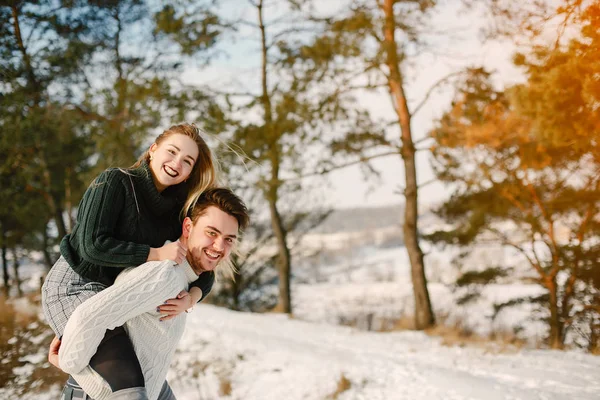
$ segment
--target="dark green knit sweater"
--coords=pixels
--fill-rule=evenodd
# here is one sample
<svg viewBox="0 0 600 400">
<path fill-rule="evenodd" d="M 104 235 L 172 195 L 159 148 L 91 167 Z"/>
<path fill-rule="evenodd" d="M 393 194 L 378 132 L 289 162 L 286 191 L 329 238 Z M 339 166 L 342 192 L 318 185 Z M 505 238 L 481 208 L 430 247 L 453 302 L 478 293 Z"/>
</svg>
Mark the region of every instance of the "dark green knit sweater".
<svg viewBox="0 0 600 400">
<path fill-rule="evenodd" d="M 138 266 L 146 262 L 151 247 L 157 248 L 163 246 L 166 240 L 176 241 L 181 235 L 181 223 L 179 215 L 185 200 L 185 188 L 179 186 L 171 187 L 160 193 L 156 189 L 148 166 L 145 162 L 141 167 L 133 170 L 109 169 L 100 174 L 86 191 L 79 205 L 76 223 L 72 232 L 64 237 L 60 245 L 61 254 L 78 274 L 88 279 L 112 286 L 118 274 L 125 268 Z M 192 285 L 201 288 L 204 297 L 209 293 L 214 282 L 214 273 L 202 273 Z"/>
</svg>

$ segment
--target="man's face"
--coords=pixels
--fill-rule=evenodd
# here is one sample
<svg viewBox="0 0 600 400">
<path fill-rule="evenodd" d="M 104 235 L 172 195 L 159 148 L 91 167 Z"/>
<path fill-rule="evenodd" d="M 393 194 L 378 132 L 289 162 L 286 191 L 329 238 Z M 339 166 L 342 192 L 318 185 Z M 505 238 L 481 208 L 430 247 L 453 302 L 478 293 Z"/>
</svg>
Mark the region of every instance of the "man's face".
<svg viewBox="0 0 600 400">
<path fill-rule="evenodd" d="M 217 207 L 211 206 L 206 209 L 204 214 L 198 218 L 194 225 L 189 217 L 185 219 L 183 224 L 184 234 L 188 234 L 187 245 L 188 249 L 187 256 L 188 261 L 197 274 L 207 271 L 211 271 L 215 269 L 219 262 L 228 257 L 237 239 L 238 229 L 238 223 L 236 218 L 224 212 Z"/>
</svg>

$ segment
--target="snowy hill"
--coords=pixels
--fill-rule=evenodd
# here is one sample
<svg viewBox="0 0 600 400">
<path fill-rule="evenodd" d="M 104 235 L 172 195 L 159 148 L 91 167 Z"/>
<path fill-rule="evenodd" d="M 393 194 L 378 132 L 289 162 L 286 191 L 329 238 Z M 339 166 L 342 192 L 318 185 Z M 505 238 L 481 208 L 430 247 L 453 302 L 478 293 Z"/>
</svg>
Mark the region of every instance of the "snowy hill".
<svg viewBox="0 0 600 400">
<path fill-rule="evenodd" d="M 351 232 L 363 230 L 368 230 L 393 226 L 400 226 L 401 220 L 403 216 L 403 207 L 399 205 L 392 206 L 370 207 L 341 209 L 335 210 L 318 226 L 311 233 L 330 233 Z"/>
<path fill-rule="evenodd" d="M 297 258 L 292 283 L 292 297 L 295 320 L 283 315 L 241 313 L 202 304 L 189 316 L 187 329 L 170 370 L 168 377 L 179 400 L 359 399 L 382 400 L 411 399 L 504 399 L 509 400 L 600 399 L 600 357 L 573 351 L 522 350 L 512 349 L 507 354 L 491 344 L 481 348 L 445 347 L 441 340 L 419 332 L 374 332 L 390 329 L 395 322 L 411 316 L 414 308 L 408 257 L 401 243 L 401 229 L 395 220 L 373 217 L 390 213 L 390 209 L 378 215 L 371 209 L 364 212 L 347 211 L 345 225 L 328 232 L 312 232 L 305 236 L 301 245 L 308 250 L 321 249 L 322 253 L 310 258 Z M 540 345 L 548 326 L 534 319 L 534 309 L 525 303 L 496 312 L 495 305 L 525 295 L 540 294 L 539 285 L 520 283 L 521 269 L 516 268 L 509 278 L 484 288 L 477 301 L 466 304 L 459 302 L 460 293 L 454 290 L 452 285 L 460 268 L 479 269 L 494 265 L 519 265 L 519 258 L 511 251 L 492 245 L 479 249 L 459 265 L 452 264 L 457 249 L 442 250 L 425 246 L 430 295 L 438 321 L 487 337 L 493 333 L 505 333 L 528 342 L 530 347 Z M 26 264 L 22 267 L 25 291 L 36 291 L 44 267 Z M 51 400 L 59 397 L 59 387 L 49 392 L 27 394 L 29 400 Z M 14 392 L 0 386 L 0 400 L 21 399 Z M 33 362 L 17 372 L 23 378 L 32 374 Z M 32 356 L 43 360 L 46 352 Z M 438 222 L 432 219 L 428 225 L 432 226 Z"/>
<path fill-rule="evenodd" d="M 358 399 L 381 400 L 484 400 L 596 400 L 600 391 L 600 357 L 573 351 L 523 350 L 502 353 L 489 346 L 482 348 L 444 347 L 438 338 L 432 338 L 421 332 L 406 331 L 385 333 L 364 331 L 353 328 L 291 319 L 282 314 L 257 314 L 237 312 L 209 305 L 200 305 L 188 316 L 187 327 L 168 374 L 168 379 L 178 400 L 343 400 Z M 51 400 L 59 397 L 59 388 L 55 385 L 52 391 L 26 394 L 28 400 Z M 0 386 L 0 400 L 14 400 L 24 398 Z M 31 368 L 23 368 L 22 374 L 31 375 Z"/>
<path fill-rule="evenodd" d="M 495 354 L 474 348 L 442 347 L 437 340 L 417 332 L 372 333 L 344 327 L 293 320 L 282 315 L 241 313 L 202 304 L 188 318 L 187 329 L 168 377 L 179 400 L 228 399 L 261 400 L 327 399 L 337 395 L 337 399 L 393 400 L 398 399 L 426 400 L 441 399 L 521 399 L 525 400 L 540 399 L 597 399 L 600 392 L 600 358 L 573 352 L 543 351 L 524 351 L 514 354 Z"/>
</svg>

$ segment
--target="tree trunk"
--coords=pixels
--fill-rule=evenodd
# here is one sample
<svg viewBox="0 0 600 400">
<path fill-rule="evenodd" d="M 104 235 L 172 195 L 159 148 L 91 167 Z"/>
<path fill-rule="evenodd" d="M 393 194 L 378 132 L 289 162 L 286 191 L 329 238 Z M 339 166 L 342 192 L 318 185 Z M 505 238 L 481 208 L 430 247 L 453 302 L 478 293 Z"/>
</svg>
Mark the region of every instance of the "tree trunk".
<svg viewBox="0 0 600 400">
<path fill-rule="evenodd" d="M 19 298 L 20 297 L 24 294 L 23 293 L 21 286 L 21 282 L 22 283 L 19 276 L 19 267 L 20 265 L 18 256 L 16 246 L 12 248 L 13 262 L 13 270 L 14 280 L 17 290 Z"/>
<path fill-rule="evenodd" d="M 40 103 L 41 97 L 41 87 L 34 72 L 30 57 L 25 46 L 21 33 L 19 17 L 19 13 L 20 11 L 17 5 L 12 5 L 11 7 L 13 19 L 13 25 L 15 36 L 17 43 L 16 43 L 23 58 L 23 61 L 27 77 L 27 84 L 29 88 L 36 106 Z"/>
<path fill-rule="evenodd" d="M 550 318 L 549 323 L 550 327 L 549 344 L 552 349 L 562 349 L 564 344 L 563 341 L 563 327 L 558 306 L 557 289 L 557 285 L 555 279 L 552 279 L 546 284 L 549 291 L 550 299 L 549 298 Z"/>
<path fill-rule="evenodd" d="M 388 84 L 394 106 L 400 125 L 402 145 L 401 153 L 404 165 L 405 175 L 405 213 L 403 229 L 405 245 L 408 253 L 411 265 L 411 274 L 415 307 L 415 329 L 424 329 L 432 326 L 435 322 L 427 286 L 423 254 L 419 244 L 418 231 L 418 192 L 415 156 L 416 152 L 412 138 L 411 125 L 411 117 L 404 91 L 402 74 L 400 69 L 395 38 L 395 30 L 396 26 L 393 9 L 394 0 L 385 0 L 383 6 L 385 17 L 384 35 L 385 39 L 386 63 L 389 69 Z"/>
<path fill-rule="evenodd" d="M 7 256 L 6 233 L 4 224 L 0 224 L 1 228 L 1 252 L 3 271 L 3 279 L 4 287 L 3 289 L 6 297 L 8 297 L 9 291 L 9 278 L 7 260 Z"/>
<path fill-rule="evenodd" d="M 269 156 L 271 164 L 271 176 L 266 194 L 267 200 L 269 203 L 272 228 L 275 234 L 279 251 L 277 259 L 277 263 L 279 274 L 279 297 L 276 311 L 287 313 L 292 313 L 290 283 L 291 257 L 287 244 L 287 233 L 277 207 L 279 180 L 279 167 L 280 157 L 278 137 L 274 131 L 271 100 L 268 90 L 268 75 L 267 68 L 268 62 L 267 53 L 266 28 L 264 24 L 263 13 L 263 0 L 256 5 L 258 12 L 259 27 L 261 32 L 262 66 L 261 76 L 262 90 L 262 104 L 264 108 L 264 115 L 265 123 L 264 127 L 265 133 L 270 143 Z"/>
<path fill-rule="evenodd" d="M 117 96 L 116 109 L 116 113 L 113 119 L 113 127 L 117 152 L 114 156 L 113 162 L 117 165 L 122 165 L 129 162 L 134 158 L 136 147 L 135 139 L 126 133 L 126 127 L 129 116 L 129 106 L 128 102 L 129 90 L 129 79 L 125 64 L 126 60 L 124 55 L 122 58 L 120 50 L 121 42 L 125 32 L 124 19 L 121 18 L 122 12 L 126 19 L 126 8 L 115 7 L 113 17 L 116 23 L 116 31 L 113 44 L 114 48 L 114 65 L 117 72 L 117 77 L 115 85 L 115 91 Z"/>
<path fill-rule="evenodd" d="M 71 232 L 74 225 L 73 212 L 72 189 L 71 191 L 72 181 L 72 170 L 70 166 L 65 169 L 65 183 L 64 181 L 65 189 L 65 207 L 67 216 L 67 220 L 66 231 Z"/>
<path fill-rule="evenodd" d="M 242 282 L 240 282 L 241 278 L 241 276 L 239 276 L 237 280 L 232 282 L 232 291 L 233 305 L 233 309 L 237 311 L 240 311 L 240 302 L 241 288 Z"/>
<path fill-rule="evenodd" d="M 233 255 L 232 261 L 237 271 L 235 279 L 230 281 L 231 293 L 230 293 L 232 300 L 232 308 L 237 311 L 241 310 L 240 309 L 240 297 L 242 289 L 243 281 L 243 272 L 242 274 L 243 262 L 241 265 L 239 262 L 239 257 Z"/>
<path fill-rule="evenodd" d="M 27 76 L 27 83 L 30 89 L 36 108 L 40 104 L 42 97 L 42 87 L 34 72 L 30 57 L 25 46 L 21 33 L 19 18 L 19 8 L 15 5 L 11 6 L 13 19 L 13 26 L 18 47 L 22 57 Z M 40 162 L 42 167 L 42 171 L 46 186 L 47 195 L 47 199 L 52 210 L 59 234 L 62 238 L 67 232 L 62 216 L 62 209 L 56 199 L 51 192 L 51 182 L 49 169 L 41 143 L 37 142 L 36 145 L 40 153 Z"/>
<path fill-rule="evenodd" d="M 590 319 L 590 339 L 588 345 L 588 351 L 591 353 L 600 353 L 600 335 L 597 334 L 600 332 L 600 325 L 595 323 L 593 315 Z"/>
<path fill-rule="evenodd" d="M 68 233 L 64 222 L 63 215 L 63 211 L 62 207 L 59 206 L 56 200 L 53 200 L 54 207 L 55 220 L 57 227 L 59 237 L 62 238 Z"/>
<path fill-rule="evenodd" d="M 42 250 L 44 257 L 45 262 L 48 270 L 52 267 L 54 263 L 48 249 L 49 247 L 49 239 L 47 231 L 47 227 L 44 227 L 43 232 L 43 250 Z"/>
<path fill-rule="evenodd" d="M 290 282 L 291 258 L 290 252 L 287 246 L 286 238 L 287 234 L 276 206 L 275 201 L 269 200 L 272 225 L 277 241 L 279 251 L 277 259 L 277 263 L 279 274 L 279 297 L 277 311 L 288 313 L 292 313 Z"/>
</svg>

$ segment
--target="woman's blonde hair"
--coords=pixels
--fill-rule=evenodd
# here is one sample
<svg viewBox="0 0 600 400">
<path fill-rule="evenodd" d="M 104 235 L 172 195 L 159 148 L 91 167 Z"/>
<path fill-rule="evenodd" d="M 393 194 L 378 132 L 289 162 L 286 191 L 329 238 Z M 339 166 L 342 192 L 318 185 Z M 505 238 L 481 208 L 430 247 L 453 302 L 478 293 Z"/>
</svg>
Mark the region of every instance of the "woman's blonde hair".
<svg viewBox="0 0 600 400">
<path fill-rule="evenodd" d="M 200 130 L 195 124 L 181 123 L 170 127 L 158 136 L 154 142 L 158 145 L 168 137 L 175 134 L 181 134 L 193 139 L 198 148 L 199 152 L 198 157 L 188 178 L 185 183 L 188 189 L 186 201 L 181 212 L 182 218 L 186 216 L 202 193 L 208 188 L 215 186 L 217 179 L 217 175 L 218 165 L 210 149 L 205 141 L 200 134 Z M 150 163 L 150 151 L 148 148 L 138 159 L 138 161 L 130 168 L 136 168 L 142 165 L 143 162 Z"/>
</svg>

